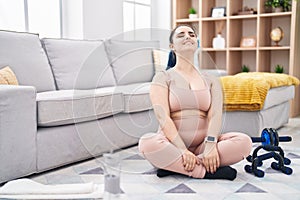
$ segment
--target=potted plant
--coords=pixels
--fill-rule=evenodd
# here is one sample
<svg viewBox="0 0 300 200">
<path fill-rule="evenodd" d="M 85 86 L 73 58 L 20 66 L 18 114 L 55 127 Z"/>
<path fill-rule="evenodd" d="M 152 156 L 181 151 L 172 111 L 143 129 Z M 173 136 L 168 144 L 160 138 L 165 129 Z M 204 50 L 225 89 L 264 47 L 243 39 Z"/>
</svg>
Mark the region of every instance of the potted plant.
<svg viewBox="0 0 300 200">
<path fill-rule="evenodd" d="M 283 73 L 284 71 L 284 67 L 281 65 L 277 64 L 275 67 L 275 73 Z"/>
<path fill-rule="evenodd" d="M 243 65 L 242 68 L 242 72 L 249 72 L 250 71 L 248 66 L 247 65 Z"/>
<path fill-rule="evenodd" d="M 272 9 L 272 12 L 276 12 L 289 11 L 291 8 L 291 0 L 266 0 L 264 5 L 265 5 L 266 10 L 267 9 Z"/>
<path fill-rule="evenodd" d="M 194 19 L 198 17 L 197 15 L 197 11 L 193 8 L 190 8 L 188 12 L 189 12 L 189 19 Z"/>
</svg>

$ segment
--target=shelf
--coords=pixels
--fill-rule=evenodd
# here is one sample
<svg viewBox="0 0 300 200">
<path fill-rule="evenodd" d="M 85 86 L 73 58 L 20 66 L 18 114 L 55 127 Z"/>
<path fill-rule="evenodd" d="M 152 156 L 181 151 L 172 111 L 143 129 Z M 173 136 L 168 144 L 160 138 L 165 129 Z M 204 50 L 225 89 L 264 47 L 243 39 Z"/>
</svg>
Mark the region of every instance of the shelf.
<svg viewBox="0 0 300 200">
<path fill-rule="evenodd" d="M 275 50 L 290 50 L 290 47 L 288 46 L 284 46 L 278 47 L 272 46 L 270 47 L 246 47 L 248 48 L 242 47 L 244 48 L 240 47 L 230 47 L 228 48 L 230 52 L 231 51 L 254 51 L 258 49 L 259 50 L 270 50 L 268 51 Z M 209 49 L 208 47 L 207 49 Z M 225 48 L 224 50 L 226 50 Z"/>
<path fill-rule="evenodd" d="M 259 17 L 278 17 L 287 16 L 291 16 L 292 14 L 292 12 L 281 12 L 279 13 L 264 13 L 259 15 Z"/>
<path fill-rule="evenodd" d="M 199 22 L 199 18 L 192 19 L 186 18 L 182 18 L 184 19 L 177 19 L 176 22 L 179 23 L 188 23 L 195 22 Z"/>
<path fill-rule="evenodd" d="M 226 52 L 226 49 L 221 49 L 207 48 L 202 48 L 202 51 L 206 51 L 217 52 Z"/>
<path fill-rule="evenodd" d="M 226 17 L 204 17 L 200 20 L 205 21 L 220 21 L 225 20 L 228 18 Z"/>
<path fill-rule="evenodd" d="M 244 48 L 238 47 L 230 47 L 229 50 L 232 51 L 253 51 L 257 50 L 257 47 L 248 47 L 246 48 L 242 47 Z"/>
<path fill-rule="evenodd" d="M 238 15 L 230 16 L 229 19 L 250 19 L 255 18 L 253 19 L 257 18 L 257 14 L 250 14 L 248 15 Z"/>
<path fill-rule="evenodd" d="M 290 50 L 290 47 L 288 46 L 278 46 L 280 47 L 274 46 L 267 46 L 265 47 L 259 47 L 259 50 Z"/>
</svg>

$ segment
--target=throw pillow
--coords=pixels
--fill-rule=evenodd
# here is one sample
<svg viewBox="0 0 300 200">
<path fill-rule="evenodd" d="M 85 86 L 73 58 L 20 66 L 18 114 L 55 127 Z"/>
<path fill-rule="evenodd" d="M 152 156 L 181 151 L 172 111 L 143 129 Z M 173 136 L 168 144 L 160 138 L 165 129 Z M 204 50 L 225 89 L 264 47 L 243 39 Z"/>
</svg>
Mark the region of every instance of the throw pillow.
<svg viewBox="0 0 300 200">
<path fill-rule="evenodd" d="M 11 68 L 7 66 L 1 69 L 0 70 L 0 84 L 11 85 L 18 85 L 18 82 L 16 77 L 14 73 L 11 69 Z"/>
<path fill-rule="evenodd" d="M 170 53 L 164 50 L 154 49 L 153 51 L 152 49 L 152 53 L 155 69 L 155 73 L 159 72 L 160 71 L 164 71 L 166 69 L 168 61 L 168 54 Z"/>
</svg>

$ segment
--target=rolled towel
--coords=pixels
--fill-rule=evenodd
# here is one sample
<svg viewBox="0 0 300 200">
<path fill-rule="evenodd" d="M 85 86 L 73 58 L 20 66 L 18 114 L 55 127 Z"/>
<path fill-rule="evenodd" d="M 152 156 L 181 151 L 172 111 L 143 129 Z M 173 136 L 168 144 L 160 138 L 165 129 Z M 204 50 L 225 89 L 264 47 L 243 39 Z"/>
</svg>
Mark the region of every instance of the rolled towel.
<svg viewBox="0 0 300 200">
<path fill-rule="evenodd" d="M 43 185 L 45 184 L 38 183 L 29 179 L 17 179 L 19 180 L 14 180 L 6 183 L 3 187 L 0 188 L 0 195 L 67 195 L 86 194 L 90 194 L 98 190 L 98 186 L 96 184 L 92 183 L 69 184 L 51 185 Z"/>
</svg>

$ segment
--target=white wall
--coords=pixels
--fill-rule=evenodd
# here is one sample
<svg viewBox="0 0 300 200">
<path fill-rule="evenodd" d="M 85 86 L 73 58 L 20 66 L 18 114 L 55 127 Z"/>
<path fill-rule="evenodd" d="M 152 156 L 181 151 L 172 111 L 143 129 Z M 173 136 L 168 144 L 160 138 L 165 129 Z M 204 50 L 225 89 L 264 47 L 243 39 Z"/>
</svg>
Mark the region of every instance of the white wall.
<svg viewBox="0 0 300 200">
<path fill-rule="evenodd" d="M 158 28 L 170 30 L 171 28 L 171 0 L 153 0 L 151 1 L 152 5 L 152 27 L 154 28 Z"/>
<path fill-rule="evenodd" d="M 109 38 L 114 35 L 119 34 L 123 32 L 123 0 L 83 0 L 83 33 L 85 39 L 96 39 Z"/>
<path fill-rule="evenodd" d="M 99 39 L 110 38 L 119 35 L 123 33 L 123 0 L 63 0 L 63 37 L 68 38 L 83 39 Z M 171 28 L 171 0 L 152 0 L 151 10 L 152 14 L 151 22 L 151 26 L 157 30 L 158 29 L 164 32 L 162 40 L 167 42 L 166 36 L 165 32 L 168 32 Z M 158 31 L 155 31 L 158 35 Z"/>
<path fill-rule="evenodd" d="M 83 4 L 82 0 L 63 0 L 62 2 L 63 18 L 62 16 L 63 22 L 63 36 L 64 38 L 81 39 L 83 38 L 83 15 L 82 10 Z"/>
<path fill-rule="evenodd" d="M 172 27 L 171 24 L 171 0 L 152 0 L 151 9 L 152 20 L 151 25 L 153 29 L 151 35 L 153 40 L 159 40 L 160 42 L 160 48 L 164 50 L 169 50 L 169 35 Z"/>
</svg>

